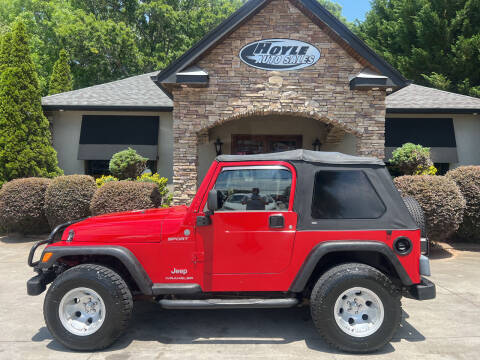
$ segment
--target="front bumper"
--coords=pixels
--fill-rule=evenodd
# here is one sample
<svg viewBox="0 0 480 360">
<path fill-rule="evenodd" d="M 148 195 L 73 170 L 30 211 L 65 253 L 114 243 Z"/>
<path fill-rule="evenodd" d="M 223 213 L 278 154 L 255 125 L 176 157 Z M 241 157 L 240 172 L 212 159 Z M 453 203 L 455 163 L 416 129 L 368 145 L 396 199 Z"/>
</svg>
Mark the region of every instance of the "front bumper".
<svg viewBox="0 0 480 360">
<path fill-rule="evenodd" d="M 409 297 L 418 300 L 428 300 L 436 298 L 436 288 L 434 283 L 424 277 L 421 278 L 421 283 L 413 285 L 408 288 L 408 294 L 405 294 Z"/>
<path fill-rule="evenodd" d="M 48 271 L 39 272 L 39 274 L 33 277 L 27 281 L 27 294 L 31 296 L 35 296 L 40 294 L 46 290 L 46 285 L 50 283 L 54 280 L 56 275 L 53 270 L 46 270 Z"/>
</svg>

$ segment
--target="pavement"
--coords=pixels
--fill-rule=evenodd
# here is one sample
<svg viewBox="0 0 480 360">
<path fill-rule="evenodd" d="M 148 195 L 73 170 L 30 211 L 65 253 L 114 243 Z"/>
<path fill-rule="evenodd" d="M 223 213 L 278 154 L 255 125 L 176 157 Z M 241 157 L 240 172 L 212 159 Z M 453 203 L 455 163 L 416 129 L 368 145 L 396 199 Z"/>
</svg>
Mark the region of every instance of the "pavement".
<svg viewBox="0 0 480 360">
<path fill-rule="evenodd" d="M 70 351 L 54 340 L 45 326 L 42 311 L 44 295 L 29 297 L 26 293 L 26 282 L 34 273 L 26 264 L 27 254 L 35 239 L 3 236 L 0 241 L 0 359 L 63 359 L 105 360 L 180 359 L 352 359 L 360 357 L 371 359 L 419 359 L 423 360 L 462 359 L 480 359 L 480 246 L 457 247 L 435 252 L 431 264 L 433 274 L 431 278 L 437 285 L 437 299 L 425 302 L 403 299 L 404 314 L 402 324 L 391 343 L 379 352 L 362 356 L 345 354 L 328 347 L 319 337 L 311 321 L 308 307 L 287 309 L 223 310 L 163 310 L 154 304 L 146 302 L 136 302 L 132 321 L 125 335 L 110 348 L 104 351 L 92 353 Z"/>
</svg>

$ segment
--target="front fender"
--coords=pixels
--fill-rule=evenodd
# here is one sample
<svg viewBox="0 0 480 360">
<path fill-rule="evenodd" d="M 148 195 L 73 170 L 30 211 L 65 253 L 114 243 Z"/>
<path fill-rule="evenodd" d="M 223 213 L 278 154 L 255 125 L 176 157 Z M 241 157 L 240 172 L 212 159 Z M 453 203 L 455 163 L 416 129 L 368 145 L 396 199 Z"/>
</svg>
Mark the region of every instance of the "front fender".
<svg viewBox="0 0 480 360">
<path fill-rule="evenodd" d="M 153 295 L 152 289 L 153 283 L 142 265 L 131 251 L 121 246 L 49 246 L 43 250 L 42 257 L 43 259 L 43 253 L 49 252 L 53 254 L 47 262 L 39 262 L 36 266 L 39 270 L 51 268 L 60 258 L 70 256 L 93 256 L 97 255 L 106 256 L 111 256 L 119 260 L 126 268 L 136 283 L 141 292 L 146 295 Z"/>
</svg>

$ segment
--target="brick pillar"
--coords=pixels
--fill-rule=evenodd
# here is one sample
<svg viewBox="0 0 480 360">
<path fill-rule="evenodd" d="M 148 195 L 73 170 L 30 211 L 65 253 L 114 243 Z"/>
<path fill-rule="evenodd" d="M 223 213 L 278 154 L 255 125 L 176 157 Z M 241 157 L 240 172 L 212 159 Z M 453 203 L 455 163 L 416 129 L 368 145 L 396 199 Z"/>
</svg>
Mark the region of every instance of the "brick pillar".
<svg viewBox="0 0 480 360">
<path fill-rule="evenodd" d="M 179 128 L 175 126 L 176 121 L 174 119 L 174 143 L 173 166 L 173 182 L 174 188 L 173 201 L 175 205 L 189 205 L 196 193 L 197 187 L 198 152 L 198 148 L 197 143 L 198 139 L 196 134 L 186 132 L 184 128 Z"/>
</svg>

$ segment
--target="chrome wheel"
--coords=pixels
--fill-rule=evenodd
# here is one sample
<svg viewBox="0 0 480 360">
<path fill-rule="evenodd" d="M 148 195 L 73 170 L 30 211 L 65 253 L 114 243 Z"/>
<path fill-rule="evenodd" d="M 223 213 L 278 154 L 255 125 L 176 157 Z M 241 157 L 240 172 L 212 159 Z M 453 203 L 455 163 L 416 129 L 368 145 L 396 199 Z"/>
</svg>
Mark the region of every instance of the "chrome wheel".
<svg viewBox="0 0 480 360">
<path fill-rule="evenodd" d="M 356 337 L 366 337 L 375 333 L 382 325 L 384 318 L 384 307 L 382 302 L 378 296 L 372 291 L 366 288 L 360 287 L 355 287 L 344 291 L 338 298 L 334 307 L 334 317 L 337 324 L 342 331 L 351 336 Z"/>
<path fill-rule="evenodd" d="M 103 300 L 98 293 L 91 289 L 83 287 L 79 288 L 76 288 L 66 293 L 61 300 L 58 311 L 60 320 L 65 329 L 74 335 L 83 336 L 87 336 L 96 332 L 102 325 L 104 321 L 106 313 L 106 309 Z"/>
</svg>

